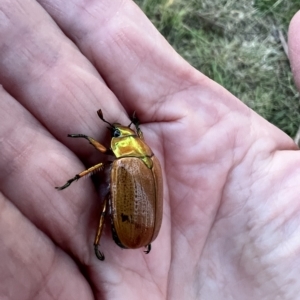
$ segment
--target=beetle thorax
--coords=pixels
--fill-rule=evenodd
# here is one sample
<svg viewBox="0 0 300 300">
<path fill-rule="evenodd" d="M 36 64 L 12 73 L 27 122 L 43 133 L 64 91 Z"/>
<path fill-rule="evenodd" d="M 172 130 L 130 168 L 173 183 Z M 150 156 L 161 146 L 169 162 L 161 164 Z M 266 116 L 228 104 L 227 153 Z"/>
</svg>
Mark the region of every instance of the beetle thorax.
<svg viewBox="0 0 300 300">
<path fill-rule="evenodd" d="M 153 155 L 151 150 L 149 146 L 144 143 L 139 137 L 135 135 L 130 135 L 132 136 L 118 137 L 113 137 L 111 141 L 111 148 L 114 154 L 117 158 L 124 157 L 146 157 L 146 156 L 150 157 Z"/>
</svg>

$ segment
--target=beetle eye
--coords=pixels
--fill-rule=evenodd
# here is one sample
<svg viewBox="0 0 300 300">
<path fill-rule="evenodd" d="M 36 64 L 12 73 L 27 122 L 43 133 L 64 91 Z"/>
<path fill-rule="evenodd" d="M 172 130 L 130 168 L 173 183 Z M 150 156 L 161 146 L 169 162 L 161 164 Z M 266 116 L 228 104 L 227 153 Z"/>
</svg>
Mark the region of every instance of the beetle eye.
<svg viewBox="0 0 300 300">
<path fill-rule="evenodd" d="M 113 137 L 118 137 L 122 134 L 121 133 L 119 129 L 115 129 L 113 132 Z"/>
</svg>

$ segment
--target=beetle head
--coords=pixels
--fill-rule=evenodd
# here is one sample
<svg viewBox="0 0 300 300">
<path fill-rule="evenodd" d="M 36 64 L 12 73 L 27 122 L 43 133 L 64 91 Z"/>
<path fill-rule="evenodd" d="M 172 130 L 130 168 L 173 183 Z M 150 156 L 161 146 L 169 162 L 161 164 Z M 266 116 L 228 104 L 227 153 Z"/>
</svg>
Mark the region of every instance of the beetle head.
<svg viewBox="0 0 300 300">
<path fill-rule="evenodd" d="M 130 136 L 136 135 L 135 131 L 130 128 L 131 123 L 129 126 L 124 126 L 118 123 L 114 123 L 112 124 L 105 120 L 101 109 L 100 108 L 97 112 L 98 115 L 101 120 L 109 125 L 109 127 L 106 127 L 111 131 L 111 135 L 113 139 L 114 138 Z"/>
</svg>

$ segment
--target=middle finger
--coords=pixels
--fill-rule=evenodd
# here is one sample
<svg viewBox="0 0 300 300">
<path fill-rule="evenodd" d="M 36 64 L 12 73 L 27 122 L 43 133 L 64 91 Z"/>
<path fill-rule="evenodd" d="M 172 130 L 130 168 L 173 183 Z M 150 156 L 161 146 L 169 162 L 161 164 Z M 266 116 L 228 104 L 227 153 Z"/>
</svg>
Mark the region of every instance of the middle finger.
<svg viewBox="0 0 300 300">
<path fill-rule="evenodd" d="M 122 108 L 114 95 L 108 88 L 91 63 L 85 58 L 74 44 L 66 37 L 40 5 L 34 1 L 26 0 L 13 1 L 7 0 L 0 3 L 0 82 L 8 92 L 12 95 L 38 119 L 42 122 L 53 135 L 66 142 L 78 154 L 80 150 L 74 147 L 74 144 L 66 139 L 66 133 L 72 132 L 87 133 L 99 139 L 99 120 L 95 112 L 100 108 L 105 109 L 109 103 L 111 113 L 116 116 L 106 115 L 107 119 L 116 119 L 122 121 L 118 115 Z M 92 154 L 92 149 L 88 151 Z"/>
</svg>

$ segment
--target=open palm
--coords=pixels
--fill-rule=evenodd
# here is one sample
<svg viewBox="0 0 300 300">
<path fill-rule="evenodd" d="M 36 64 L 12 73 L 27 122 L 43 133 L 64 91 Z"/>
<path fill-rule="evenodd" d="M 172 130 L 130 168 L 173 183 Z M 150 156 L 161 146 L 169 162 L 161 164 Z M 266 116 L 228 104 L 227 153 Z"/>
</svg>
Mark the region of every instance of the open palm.
<svg viewBox="0 0 300 300">
<path fill-rule="evenodd" d="M 279 130 L 258 116 L 228 92 L 188 65 L 167 43 L 135 5 L 129 1 L 40 0 L 36 2 L 25 0 L 13 1 L 7 0 L 0 3 L 0 83 L 5 87 L 0 90 L 1 133 L 0 259 L 1 269 L 0 298 L 17 299 L 265 299 L 296 299 L 300 289 L 299 197 L 300 189 L 300 155 L 293 141 Z M 157 239 L 153 242 L 151 254 L 146 255 L 142 250 L 122 250 L 112 240 L 108 221 L 101 240 L 101 248 L 107 259 L 103 262 L 98 261 L 93 252 L 93 241 L 100 212 L 101 190 L 97 190 L 91 180 L 80 180 L 61 192 L 53 189 L 85 168 L 104 159 L 84 140 L 67 139 L 67 133 L 84 133 L 110 146 L 106 125 L 98 119 L 96 111 L 101 108 L 107 121 L 129 124 L 128 114 L 137 111 L 145 139 L 161 162 L 164 179 L 164 211 L 162 227 Z M 295 65 L 299 65 L 299 51 L 296 30 L 300 23 L 298 14 L 291 28 L 291 57 Z"/>
</svg>

